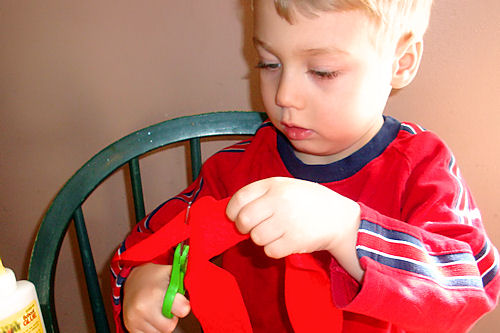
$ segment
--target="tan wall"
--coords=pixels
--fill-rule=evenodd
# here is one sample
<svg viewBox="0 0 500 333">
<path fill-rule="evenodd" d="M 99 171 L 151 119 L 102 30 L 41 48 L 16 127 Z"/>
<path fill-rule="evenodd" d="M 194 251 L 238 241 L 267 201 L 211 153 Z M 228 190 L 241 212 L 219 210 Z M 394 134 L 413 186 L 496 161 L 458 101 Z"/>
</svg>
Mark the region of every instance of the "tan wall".
<svg viewBox="0 0 500 333">
<path fill-rule="evenodd" d="M 254 76 L 248 73 L 249 46 L 242 46 L 248 39 L 249 28 L 242 28 L 242 22 L 248 23 L 248 13 L 237 0 L 189 1 L 4 1 L 0 3 L 0 221 L 0 257 L 22 277 L 26 277 L 28 255 L 42 214 L 58 190 L 73 172 L 97 151 L 118 138 L 136 129 L 176 116 L 219 110 L 260 108 L 254 89 Z M 500 2 L 496 0 L 467 1 L 439 0 L 436 4 L 429 33 L 421 73 L 411 86 L 392 97 L 387 113 L 402 119 L 415 121 L 440 134 L 453 149 L 481 208 L 487 230 L 494 243 L 500 247 L 499 171 L 500 159 L 497 127 L 500 122 L 500 42 Z M 108 280 L 107 263 L 113 250 L 131 227 L 130 212 L 125 198 L 122 172 L 118 172 L 98 190 L 94 197 L 85 207 L 90 231 L 99 230 L 93 242 L 99 272 L 105 284 Z M 81 272 L 74 260 L 75 247 L 65 240 L 55 281 L 62 332 L 92 332 L 86 325 L 90 317 L 80 305 L 82 291 L 73 275 Z M 187 180 L 182 168 L 184 154 L 179 146 L 167 158 L 153 156 L 141 161 L 147 175 L 144 182 L 148 210 L 182 188 Z M 500 309 L 480 320 L 473 332 L 493 332 L 500 326 Z M 210 145 L 209 151 L 217 150 L 218 145 Z M 69 240 L 75 240 L 71 231 Z"/>
</svg>

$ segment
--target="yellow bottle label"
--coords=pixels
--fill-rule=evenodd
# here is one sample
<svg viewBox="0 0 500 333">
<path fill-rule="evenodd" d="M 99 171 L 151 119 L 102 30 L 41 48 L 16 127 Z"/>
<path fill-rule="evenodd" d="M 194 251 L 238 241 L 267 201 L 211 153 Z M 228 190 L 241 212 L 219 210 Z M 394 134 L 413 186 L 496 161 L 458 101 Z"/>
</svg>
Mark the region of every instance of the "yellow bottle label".
<svg viewBox="0 0 500 333">
<path fill-rule="evenodd" d="M 34 300 L 23 309 L 12 315 L 4 319 L 0 319 L 0 333 L 43 333 L 44 331 L 42 323 L 41 318 L 37 305 L 36 301 Z"/>
</svg>

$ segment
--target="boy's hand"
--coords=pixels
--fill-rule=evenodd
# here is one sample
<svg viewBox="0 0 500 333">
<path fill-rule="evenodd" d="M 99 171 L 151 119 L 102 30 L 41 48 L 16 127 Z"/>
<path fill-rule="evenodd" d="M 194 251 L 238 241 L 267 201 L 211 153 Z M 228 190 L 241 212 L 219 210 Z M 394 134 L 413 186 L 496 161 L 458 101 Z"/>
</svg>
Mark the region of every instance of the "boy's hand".
<svg viewBox="0 0 500 333">
<path fill-rule="evenodd" d="M 125 326 L 131 333 L 138 332 L 172 332 L 178 324 L 178 318 L 182 318 L 188 315 L 190 311 L 190 305 L 188 300 L 181 294 L 176 294 L 172 307 L 173 318 L 169 319 L 163 316 L 161 311 L 164 297 L 168 286 L 172 266 L 168 265 L 160 265 L 149 263 L 134 268 L 126 280 L 124 287 L 123 312 L 123 317 Z"/>
<path fill-rule="evenodd" d="M 257 181 L 246 186 L 236 192 L 229 202 L 226 211 L 228 217 L 235 222 L 237 229 L 243 234 L 249 233 L 253 241 L 258 245 L 263 246 L 266 254 L 273 258 L 281 258 L 294 253 L 309 253 L 321 250 L 328 250 L 350 274 L 358 280 L 362 278 L 363 273 L 356 255 L 355 248 L 360 219 L 360 208 L 357 203 L 321 185 L 311 182 L 290 178 L 275 177 Z"/>
</svg>

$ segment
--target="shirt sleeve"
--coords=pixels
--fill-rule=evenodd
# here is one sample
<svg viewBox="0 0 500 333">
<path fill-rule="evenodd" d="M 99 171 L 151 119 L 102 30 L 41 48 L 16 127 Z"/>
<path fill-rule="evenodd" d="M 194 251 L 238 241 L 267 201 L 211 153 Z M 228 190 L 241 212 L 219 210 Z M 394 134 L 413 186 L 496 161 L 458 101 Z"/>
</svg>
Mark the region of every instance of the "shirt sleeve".
<svg viewBox="0 0 500 333">
<path fill-rule="evenodd" d="M 141 221 L 134 228 L 118 248 L 113 257 L 110 264 L 113 317 L 117 332 L 126 332 L 122 318 L 123 286 L 133 267 L 124 265 L 120 258 L 122 254 L 134 245 L 147 238 L 174 218 L 177 214 L 186 209 L 188 204 L 204 196 L 209 195 L 219 199 L 223 197 L 219 188 L 207 183 L 206 179 L 212 177 L 206 172 L 206 168 L 202 168 L 201 174 L 196 181 L 178 195 L 168 200 L 159 206 Z M 170 264 L 173 253 L 173 249 L 171 249 L 164 254 L 156 258 L 152 262 L 158 264 Z M 217 186 L 217 182 L 213 182 Z"/>
<path fill-rule="evenodd" d="M 445 144 L 439 145 L 427 156 L 416 161 L 409 160 L 411 172 L 407 178 L 401 206 L 401 219 L 388 217 L 361 203 L 361 224 L 359 229 L 356 251 L 365 274 L 359 292 L 343 306 L 343 310 L 358 313 L 392 323 L 397 326 L 413 332 L 463 332 L 470 328 L 480 317 L 495 307 L 498 299 L 500 285 L 498 275 L 498 252 L 489 240 L 483 227 L 479 211 L 457 167 L 453 156 Z"/>
</svg>

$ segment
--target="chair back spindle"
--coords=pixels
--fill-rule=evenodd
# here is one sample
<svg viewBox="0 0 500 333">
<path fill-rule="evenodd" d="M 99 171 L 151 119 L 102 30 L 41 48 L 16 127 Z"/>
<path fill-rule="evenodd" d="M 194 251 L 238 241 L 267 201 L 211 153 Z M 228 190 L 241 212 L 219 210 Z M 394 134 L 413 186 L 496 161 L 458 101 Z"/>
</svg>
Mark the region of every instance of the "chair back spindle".
<svg viewBox="0 0 500 333">
<path fill-rule="evenodd" d="M 110 332 L 102 296 L 101 291 L 99 287 L 99 283 L 90 243 L 81 207 L 76 209 L 73 217 L 76 233 L 79 245 L 80 252 L 89 298 L 91 305 L 95 328 L 96 328 L 96 332 Z"/>
<path fill-rule="evenodd" d="M 135 157 L 128 162 L 130 175 L 130 180 L 131 184 L 135 215 L 136 222 L 141 221 L 145 216 L 145 208 L 140 170 L 138 157 Z"/>
</svg>

